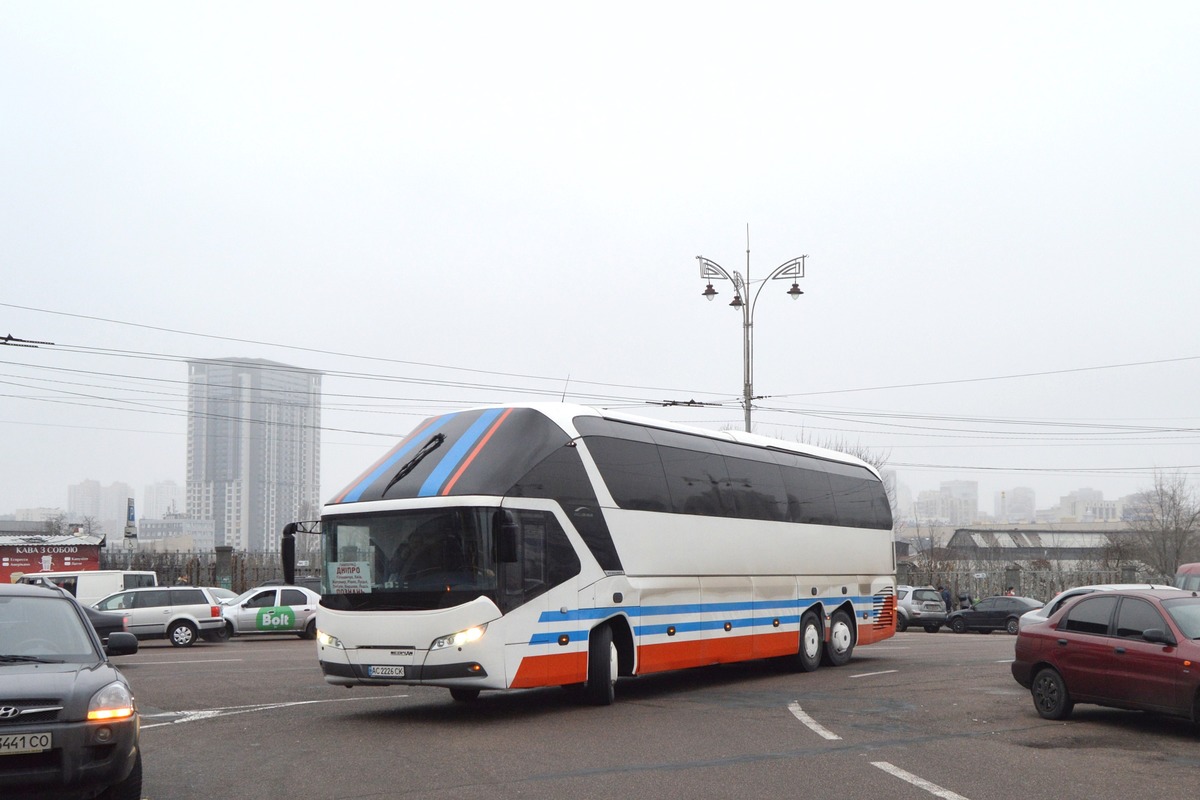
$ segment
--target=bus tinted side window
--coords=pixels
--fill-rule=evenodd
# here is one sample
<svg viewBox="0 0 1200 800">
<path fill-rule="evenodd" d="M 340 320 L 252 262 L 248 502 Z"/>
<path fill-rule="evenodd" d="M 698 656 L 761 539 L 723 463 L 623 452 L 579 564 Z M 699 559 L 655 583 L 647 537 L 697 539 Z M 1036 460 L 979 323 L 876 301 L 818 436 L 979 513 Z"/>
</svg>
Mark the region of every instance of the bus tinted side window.
<svg viewBox="0 0 1200 800">
<path fill-rule="evenodd" d="M 782 470 L 787 488 L 789 517 L 792 522 L 832 525 L 838 524 L 837 508 L 834 503 L 828 474 L 823 471 L 800 467 L 786 467 Z"/>
<path fill-rule="evenodd" d="M 655 511 L 672 511 L 672 503 L 658 449 L 654 444 L 607 437 L 588 437 L 586 443 L 617 506 L 625 509 Z"/>
</svg>

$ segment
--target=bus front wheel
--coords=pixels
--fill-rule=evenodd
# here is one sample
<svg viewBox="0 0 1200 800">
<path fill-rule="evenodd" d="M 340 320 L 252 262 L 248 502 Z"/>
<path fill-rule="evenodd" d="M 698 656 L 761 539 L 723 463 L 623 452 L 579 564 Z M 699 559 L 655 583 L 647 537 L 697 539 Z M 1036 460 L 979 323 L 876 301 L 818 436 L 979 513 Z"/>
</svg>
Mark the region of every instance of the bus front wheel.
<svg viewBox="0 0 1200 800">
<path fill-rule="evenodd" d="M 801 669 L 806 672 L 812 672 L 820 666 L 823 643 L 823 630 L 817 613 L 810 611 L 803 615 L 800 626 L 800 635 L 799 650 L 797 660 Z"/>
<path fill-rule="evenodd" d="M 608 625 L 602 625 L 592 631 L 589 637 L 587 681 L 584 686 L 584 694 L 589 703 L 600 706 L 611 705 L 615 698 L 614 686 L 617 678 L 618 658 L 616 647 L 613 641 L 612 630 Z"/>
</svg>

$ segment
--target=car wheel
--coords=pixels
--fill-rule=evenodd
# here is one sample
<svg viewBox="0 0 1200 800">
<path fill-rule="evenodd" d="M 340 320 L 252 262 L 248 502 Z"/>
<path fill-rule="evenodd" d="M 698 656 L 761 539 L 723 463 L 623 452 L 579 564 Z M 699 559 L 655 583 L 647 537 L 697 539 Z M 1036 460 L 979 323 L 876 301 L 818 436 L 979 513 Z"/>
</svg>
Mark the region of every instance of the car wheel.
<svg viewBox="0 0 1200 800">
<path fill-rule="evenodd" d="M 950 625 L 952 631 L 957 634 L 965 633 L 967 629 L 967 625 L 964 619 L 958 617 L 953 620 Z"/>
<path fill-rule="evenodd" d="M 197 636 L 196 628 L 190 623 L 186 621 L 180 621 L 173 624 L 168 633 L 168 637 L 172 645 L 178 647 L 189 647 L 195 643 Z"/>
<path fill-rule="evenodd" d="M 1064 680 L 1058 672 L 1051 668 L 1046 667 L 1037 672 L 1031 684 L 1031 693 L 1035 708 L 1042 718 L 1050 720 L 1061 720 L 1067 718 L 1072 712 L 1074 703 L 1071 699 Z"/>
<path fill-rule="evenodd" d="M 940 625 L 929 624 L 924 626 L 924 630 L 928 633 L 936 633 L 940 630 Z"/>
<path fill-rule="evenodd" d="M 228 641 L 231 637 L 231 632 L 228 623 L 217 630 L 204 633 L 203 638 L 207 641 L 215 643 L 220 643 Z"/>
<path fill-rule="evenodd" d="M 618 656 L 612 635 L 612 628 L 608 625 L 602 625 L 592 630 L 589 639 L 587 679 L 584 688 L 584 696 L 590 704 L 603 706 L 612 704 L 615 696 L 614 686 L 617 678 Z"/>
<path fill-rule="evenodd" d="M 458 688 L 450 688 L 450 694 L 453 700 L 457 702 L 470 702 L 474 701 L 480 696 L 480 689 Z"/>
<path fill-rule="evenodd" d="M 142 785 L 143 781 L 140 749 L 135 759 L 133 768 L 127 777 L 119 783 L 111 786 L 98 796 L 98 800 L 139 800 L 142 796 Z"/>
<path fill-rule="evenodd" d="M 815 611 L 809 611 L 803 615 L 800 624 L 800 637 L 797 661 L 802 671 L 807 672 L 815 671 L 820 665 L 823 646 L 823 632 L 819 616 Z"/>
<path fill-rule="evenodd" d="M 908 627 L 908 621 L 906 617 L 901 614 L 897 614 L 897 622 L 896 626 L 897 632 L 905 632 Z"/>
<path fill-rule="evenodd" d="M 853 622 L 845 610 L 839 609 L 832 614 L 830 620 L 830 637 L 824 648 L 824 662 L 832 666 L 841 666 L 850 662 L 855 644 L 855 632 Z"/>
<path fill-rule="evenodd" d="M 1006 623 L 1006 630 L 1009 635 L 1017 635 L 1019 631 L 1019 619 L 1015 618 L 1009 618 Z"/>
<path fill-rule="evenodd" d="M 308 623 L 300 637 L 306 640 L 314 640 L 316 637 L 316 631 L 315 618 L 308 622 Z"/>
</svg>

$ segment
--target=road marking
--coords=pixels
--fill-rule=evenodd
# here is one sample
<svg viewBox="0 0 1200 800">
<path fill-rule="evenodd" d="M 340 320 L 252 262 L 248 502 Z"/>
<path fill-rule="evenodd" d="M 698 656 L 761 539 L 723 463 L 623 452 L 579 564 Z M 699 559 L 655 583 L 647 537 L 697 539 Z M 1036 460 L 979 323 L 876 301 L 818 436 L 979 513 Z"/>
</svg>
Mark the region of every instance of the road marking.
<svg viewBox="0 0 1200 800">
<path fill-rule="evenodd" d="M 828 740 L 840 740 L 841 737 L 833 733 L 815 721 L 805 712 L 801 708 L 798 702 L 791 702 L 788 707 L 789 711 L 800 721 L 816 734 Z"/>
<path fill-rule="evenodd" d="M 240 706 L 201 710 L 166 712 L 150 715 L 142 715 L 142 719 L 172 718 L 167 721 L 141 725 L 142 730 L 232 715 L 264 711 L 306 705 L 330 703 L 357 702 L 375 699 L 396 699 L 408 697 L 406 694 L 387 696 L 342 698 L 323 700 L 297 701 Z"/>
<path fill-rule="evenodd" d="M 896 673 L 900 671 L 892 668 L 891 670 L 886 670 L 874 672 L 857 674 L 848 676 L 852 678 L 868 677 L 889 674 Z"/>
<path fill-rule="evenodd" d="M 126 665 L 119 662 L 112 662 L 117 666 L 165 665 L 184 664 L 195 664 L 231 662 L 241 662 L 246 660 L 241 658 L 227 658 L 223 659 L 205 659 L 156 661 L 139 661 L 134 664 Z"/>
<path fill-rule="evenodd" d="M 888 762 L 871 762 L 873 766 L 877 767 L 890 774 L 930 793 L 936 797 L 946 800 L 966 800 L 968 799 L 952 791 L 945 789 L 895 766 Z"/>
</svg>

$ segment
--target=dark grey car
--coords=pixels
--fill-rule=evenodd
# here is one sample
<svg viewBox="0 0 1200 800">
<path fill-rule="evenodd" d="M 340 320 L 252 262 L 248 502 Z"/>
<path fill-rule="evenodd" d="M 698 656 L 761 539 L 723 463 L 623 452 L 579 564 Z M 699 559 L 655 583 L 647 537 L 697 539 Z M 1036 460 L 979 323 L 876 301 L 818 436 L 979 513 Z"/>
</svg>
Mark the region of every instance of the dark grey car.
<svg viewBox="0 0 1200 800">
<path fill-rule="evenodd" d="M 102 797 L 111 800 L 136 800 L 140 798 L 142 777 L 138 713 L 131 689 L 123 675 L 109 663 L 98 636 L 77 601 L 65 593 L 30 585 L 0 585 L 0 797 Z M 108 651 L 117 656 L 137 652 L 137 639 L 127 632 L 115 631 L 108 636 Z"/>
</svg>

